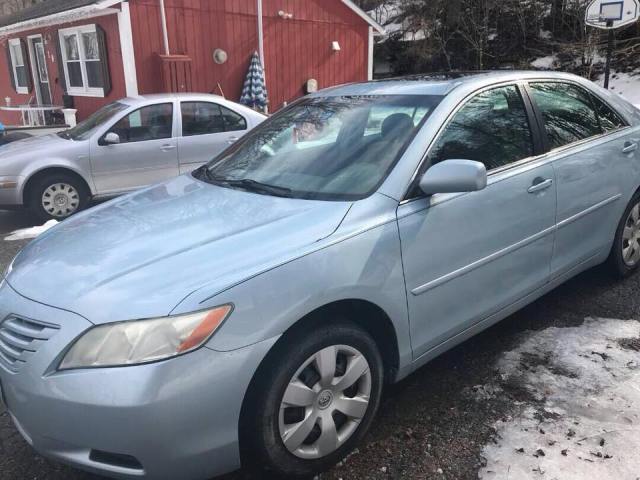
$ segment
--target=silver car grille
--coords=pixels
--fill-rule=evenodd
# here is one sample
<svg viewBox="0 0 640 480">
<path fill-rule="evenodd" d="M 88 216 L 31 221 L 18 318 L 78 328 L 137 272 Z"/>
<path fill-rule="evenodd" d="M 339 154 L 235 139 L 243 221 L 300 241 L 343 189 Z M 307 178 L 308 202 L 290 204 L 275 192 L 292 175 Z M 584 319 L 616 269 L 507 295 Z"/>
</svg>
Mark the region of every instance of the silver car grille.
<svg viewBox="0 0 640 480">
<path fill-rule="evenodd" d="M 29 358 L 35 354 L 41 346 L 53 336 L 58 331 L 60 327 L 56 325 L 44 323 L 29 319 L 25 319 L 14 315 L 9 315 L 0 325 L 0 366 L 12 372 L 18 372 L 21 367 L 28 362 Z"/>
</svg>

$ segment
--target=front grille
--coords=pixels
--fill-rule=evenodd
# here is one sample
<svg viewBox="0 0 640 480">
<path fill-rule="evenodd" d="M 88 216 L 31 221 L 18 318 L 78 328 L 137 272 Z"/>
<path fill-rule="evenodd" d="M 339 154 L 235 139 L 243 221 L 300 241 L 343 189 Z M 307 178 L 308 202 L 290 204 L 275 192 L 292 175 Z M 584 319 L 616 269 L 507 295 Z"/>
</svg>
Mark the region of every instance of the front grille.
<svg viewBox="0 0 640 480">
<path fill-rule="evenodd" d="M 59 330 L 59 326 L 11 315 L 0 323 L 0 365 L 12 372 L 16 372 L 37 352 L 39 348 Z"/>
</svg>

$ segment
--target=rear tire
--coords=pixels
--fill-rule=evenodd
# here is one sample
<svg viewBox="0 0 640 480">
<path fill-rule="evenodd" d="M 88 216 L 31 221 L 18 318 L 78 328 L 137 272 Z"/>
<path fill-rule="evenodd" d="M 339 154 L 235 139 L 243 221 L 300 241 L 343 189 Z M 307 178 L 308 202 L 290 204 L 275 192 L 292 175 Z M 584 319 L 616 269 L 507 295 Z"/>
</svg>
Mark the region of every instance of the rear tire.
<svg viewBox="0 0 640 480">
<path fill-rule="evenodd" d="M 89 193 L 84 183 L 74 176 L 66 173 L 54 173 L 35 180 L 28 193 L 30 211 L 41 220 L 46 221 L 51 219 L 62 220 L 86 208 L 89 200 Z"/>
<path fill-rule="evenodd" d="M 252 391 L 251 405 L 247 412 L 249 416 L 244 437 L 253 466 L 274 474 L 276 478 L 306 477 L 328 469 L 352 451 L 369 429 L 379 406 L 383 382 L 383 362 L 377 346 L 369 334 L 360 328 L 347 322 L 342 322 L 291 334 L 269 358 L 257 375 L 258 383 Z"/>
<path fill-rule="evenodd" d="M 636 272 L 640 266 L 640 192 L 634 195 L 628 205 L 623 215 L 617 228 L 613 246 L 607 262 L 610 270 L 617 278 L 625 278 Z"/>
</svg>

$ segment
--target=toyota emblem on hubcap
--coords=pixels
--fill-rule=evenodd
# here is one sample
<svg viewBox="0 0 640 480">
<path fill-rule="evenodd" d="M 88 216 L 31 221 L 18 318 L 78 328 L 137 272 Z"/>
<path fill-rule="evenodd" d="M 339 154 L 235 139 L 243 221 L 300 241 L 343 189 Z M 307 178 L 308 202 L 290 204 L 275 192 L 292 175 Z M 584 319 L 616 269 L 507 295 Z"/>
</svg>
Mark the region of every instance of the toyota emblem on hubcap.
<svg viewBox="0 0 640 480">
<path fill-rule="evenodd" d="M 322 392 L 321 392 L 318 397 L 318 405 L 320 409 L 325 409 L 332 403 L 333 399 L 333 395 L 331 391 L 327 390 L 326 390 Z"/>
</svg>

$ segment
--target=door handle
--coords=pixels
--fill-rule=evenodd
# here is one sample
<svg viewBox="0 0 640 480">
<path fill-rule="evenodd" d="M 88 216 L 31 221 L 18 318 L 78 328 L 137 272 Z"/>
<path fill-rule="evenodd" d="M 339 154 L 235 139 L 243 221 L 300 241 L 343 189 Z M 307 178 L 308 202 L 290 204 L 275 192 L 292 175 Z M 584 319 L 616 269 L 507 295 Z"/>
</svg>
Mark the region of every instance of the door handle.
<svg viewBox="0 0 640 480">
<path fill-rule="evenodd" d="M 164 152 L 167 152 L 176 149 L 176 146 L 174 145 L 167 145 L 169 144 L 161 146 L 161 150 Z"/>
<path fill-rule="evenodd" d="M 229 137 L 227 141 L 229 144 L 233 144 L 239 140 L 239 137 Z"/>
<path fill-rule="evenodd" d="M 553 180 L 551 179 L 544 179 L 540 178 L 535 180 L 534 179 L 534 184 L 528 189 L 528 193 L 532 193 L 530 194 L 536 193 L 549 188 L 553 185 Z"/>
<path fill-rule="evenodd" d="M 627 141 L 624 145 L 622 152 L 626 154 L 634 152 L 639 149 L 638 148 L 638 143 L 634 142 Z"/>
</svg>

